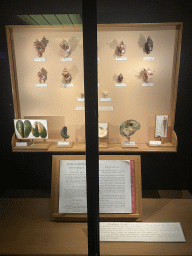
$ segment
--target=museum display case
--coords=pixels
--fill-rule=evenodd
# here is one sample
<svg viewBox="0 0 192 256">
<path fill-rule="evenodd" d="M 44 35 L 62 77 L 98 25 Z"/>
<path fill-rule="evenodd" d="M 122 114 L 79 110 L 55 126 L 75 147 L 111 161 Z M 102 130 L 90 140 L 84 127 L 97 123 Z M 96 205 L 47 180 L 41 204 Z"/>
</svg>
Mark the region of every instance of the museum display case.
<svg viewBox="0 0 192 256">
<path fill-rule="evenodd" d="M 151 23 L 129 24 L 98 24 L 97 36 L 98 74 L 99 152 L 177 152 L 177 136 L 174 129 L 176 107 L 182 33 L 182 22 L 174 23 Z M 12 139 L 12 151 L 18 151 L 85 152 L 85 124 L 83 50 L 82 25 L 59 27 L 45 27 L 25 26 L 6 26 L 9 57 L 15 114 L 15 133 Z M 33 124 L 41 121 L 46 122 L 47 137 L 37 136 L 32 136 Z M 22 128 L 24 133 L 25 121 L 31 122 L 31 129 L 27 126 L 28 136 L 21 136 Z"/>
</svg>

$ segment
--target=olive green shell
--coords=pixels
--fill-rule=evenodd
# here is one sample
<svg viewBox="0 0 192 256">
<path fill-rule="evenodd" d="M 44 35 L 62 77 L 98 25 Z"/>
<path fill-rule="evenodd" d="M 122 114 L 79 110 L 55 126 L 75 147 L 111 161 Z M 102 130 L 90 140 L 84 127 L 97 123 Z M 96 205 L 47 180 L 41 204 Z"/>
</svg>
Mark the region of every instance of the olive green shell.
<svg viewBox="0 0 192 256">
<path fill-rule="evenodd" d="M 38 137 L 40 136 L 42 138 L 46 138 L 47 134 L 47 130 L 46 129 L 41 122 L 36 121 L 33 125 L 32 128 L 32 132 L 33 136 L 37 138 Z"/>
<path fill-rule="evenodd" d="M 47 134 L 47 130 L 46 129 L 41 122 L 38 122 L 38 129 L 40 137 L 45 138 L 46 138 Z"/>
<path fill-rule="evenodd" d="M 22 121 L 21 120 L 17 120 L 16 124 L 16 128 L 21 137 L 24 138 L 24 125 Z"/>
<path fill-rule="evenodd" d="M 29 120 L 25 120 L 24 123 L 24 138 L 27 138 L 31 132 L 32 126 L 30 121 Z"/>
<path fill-rule="evenodd" d="M 32 133 L 34 137 L 39 137 L 38 124 L 37 120 L 36 123 L 35 121 L 32 127 Z"/>
</svg>

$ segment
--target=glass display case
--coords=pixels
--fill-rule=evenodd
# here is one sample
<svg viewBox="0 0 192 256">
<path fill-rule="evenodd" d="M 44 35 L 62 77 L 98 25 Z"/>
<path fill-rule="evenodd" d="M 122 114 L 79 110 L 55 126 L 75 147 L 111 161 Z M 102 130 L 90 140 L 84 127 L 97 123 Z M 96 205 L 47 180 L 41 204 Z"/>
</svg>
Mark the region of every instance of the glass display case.
<svg viewBox="0 0 192 256">
<path fill-rule="evenodd" d="M 174 126 L 179 68 L 182 31 L 182 23 L 146 23 L 141 24 L 98 24 L 97 38 L 98 58 L 98 100 L 99 122 L 99 148 L 99 152 L 146 152 L 150 151 L 173 152 L 177 151 L 177 137 L 174 131 Z M 38 150 L 53 151 L 85 151 L 84 86 L 82 25 L 58 27 L 52 28 L 48 26 L 41 27 L 29 26 L 6 26 L 14 103 L 15 117 L 15 134 L 13 135 L 12 146 L 13 151 L 23 150 L 30 151 Z M 25 119 L 33 122 L 40 120 L 47 120 L 47 138 L 37 137 L 31 138 L 18 136 L 17 121 L 23 122 L 23 130 Z"/>
</svg>

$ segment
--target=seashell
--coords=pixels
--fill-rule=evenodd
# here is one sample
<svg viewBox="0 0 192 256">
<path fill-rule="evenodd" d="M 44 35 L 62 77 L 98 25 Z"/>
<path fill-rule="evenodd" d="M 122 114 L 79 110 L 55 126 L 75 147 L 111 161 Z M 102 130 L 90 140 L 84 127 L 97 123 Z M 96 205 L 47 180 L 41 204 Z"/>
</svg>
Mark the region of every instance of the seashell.
<svg viewBox="0 0 192 256">
<path fill-rule="evenodd" d="M 138 130 L 139 130 L 141 126 L 139 125 L 141 124 L 134 120 L 127 120 L 123 122 L 120 127 L 120 134 L 125 137 L 128 138 Z"/>
<path fill-rule="evenodd" d="M 67 135 L 67 128 L 68 127 L 64 126 L 61 131 L 60 133 L 61 135 L 64 139 L 68 139 L 69 137 L 69 135 Z"/>
<path fill-rule="evenodd" d="M 121 82 L 123 81 L 123 76 L 121 72 L 118 77 L 118 81 Z"/>
<path fill-rule="evenodd" d="M 145 45 L 145 50 L 148 55 L 153 49 L 153 42 L 150 36 L 147 38 L 147 41 Z"/>
<path fill-rule="evenodd" d="M 24 138 L 27 138 L 31 132 L 32 126 L 30 121 L 29 120 L 25 120 L 24 123 Z"/>
<path fill-rule="evenodd" d="M 103 97 L 106 98 L 107 97 L 109 92 L 103 92 Z"/>
<path fill-rule="evenodd" d="M 64 78 L 65 82 L 67 82 L 67 83 L 71 81 L 72 77 L 70 73 L 69 72 L 66 67 L 65 67 L 62 73 L 62 74 Z"/>
<path fill-rule="evenodd" d="M 42 138 L 46 138 L 47 134 L 47 130 L 46 129 L 41 122 L 36 121 L 36 123 L 35 121 L 32 127 L 32 132 L 33 136 L 37 138 L 38 137 L 40 136 Z"/>
<path fill-rule="evenodd" d="M 36 50 L 39 57 L 43 57 L 42 56 L 45 51 L 46 46 L 47 46 L 48 41 L 44 36 L 41 41 L 40 41 L 36 39 L 36 40 L 33 44 Z"/>
<path fill-rule="evenodd" d="M 63 40 L 60 45 L 60 47 L 64 50 L 65 54 L 65 56 L 68 56 L 70 53 L 70 45 L 66 42 L 67 41 L 63 39 Z"/>
<path fill-rule="evenodd" d="M 29 135 L 31 131 L 32 126 L 31 125 L 30 121 L 29 120 L 25 120 L 23 124 L 23 121 L 21 120 L 17 120 L 16 124 L 16 128 L 18 132 L 22 138 L 27 138 Z"/>
<path fill-rule="evenodd" d="M 40 83 L 45 83 L 45 82 L 47 79 L 47 73 L 45 69 L 43 67 L 41 70 L 40 68 L 37 74 L 38 78 Z"/>
<path fill-rule="evenodd" d="M 164 117 L 163 120 L 164 133 L 164 137 L 165 135 L 167 124 L 167 117 Z"/>
<path fill-rule="evenodd" d="M 145 68 L 144 71 L 144 78 L 145 82 L 147 82 L 148 84 L 149 80 L 151 80 L 155 72 L 155 71 L 152 72 L 148 67 L 147 71 Z"/>
<path fill-rule="evenodd" d="M 16 124 L 16 128 L 21 137 L 24 138 L 24 125 L 22 121 L 21 120 L 17 120 Z"/>
<path fill-rule="evenodd" d="M 103 138 L 107 136 L 107 129 L 101 126 L 100 125 L 98 130 L 99 136 L 99 138 Z"/>
<path fill-rule="evenodd" d="M 125 54 L 127 46 L 126 48 L 126 46 L 122 40 L 120 44 L 118 47 L 118 51 L 120 56 L 123 56 L 121 55 Z"/>
</svg>

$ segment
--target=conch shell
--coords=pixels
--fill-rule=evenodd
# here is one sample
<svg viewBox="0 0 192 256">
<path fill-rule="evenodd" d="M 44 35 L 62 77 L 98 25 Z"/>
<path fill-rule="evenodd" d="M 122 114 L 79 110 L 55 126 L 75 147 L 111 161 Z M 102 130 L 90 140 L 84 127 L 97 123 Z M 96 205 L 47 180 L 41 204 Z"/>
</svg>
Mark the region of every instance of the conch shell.
<svg viewBox="0 0 192 256">
<path fill-rule="evenodd" d="M 145 45 L 145 50 L 148 55 L 153 49 L 153 42 L 150 36 L 147 38 L 147 41 Z"/>
<path fill-rule="evenodd" d="M 70 54 L 70 45 L 66 42 L 67 41 L 63 39 L 63 40 L 60 45 L 60 47 L 64 50 L 65 56 L 69 56 Z"/>
<path fill-rule="evenodd" d="M 118 51 L 120 56 L 123 56 L 121 55 L 125 54 L 127 46 L 126 48 L 126 46 L 122 40 L 120 44 L 118 47 Z"/>
<path fill-rule="evenodd" d="M 33 44 L 36 50 L 39 57 L 43 57 L 42 56 L 44 52 L 48 42 L 49 42 L 44 36 L 41 41 L 40 41 L 36 39 L 36 40 Z"/>
<path fill-rule="evenodd" d="M 153 74 L 154 76 L 155 71 L 152 72 L 148 67 L 147 71 L 145 68 L 144 71 L 144 79 L 147 84 L 151 78 L 152 80 Z"/>
<path fill-rule="evenodd" d="M 141 124 L 136 121 L 131 119 L 132 120 L 127 120 L 122 123 L 120 127 L 120 134 L 125 137 L 128 138 L 138 130 L 139 130 L 141 126 L 139 125 Z"/>
<path fill-rule="evenodd" d="M 64 78 L 65 82 L 67 82 L 67 83 L 71 81 L 72 77 L 70 73 L 69 72 L 66 67 L 65 67 L 62 73 L 62 74 Z"/>
<path fill-rule="evenodd" d="M 45 82 L 47 78 L 47 73 L 45 69 L 43 68 L 39 69 L 39 70 L 37 74 L 38 78 L 40 83 L 45 83 Z"/>
</svg>

